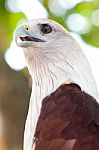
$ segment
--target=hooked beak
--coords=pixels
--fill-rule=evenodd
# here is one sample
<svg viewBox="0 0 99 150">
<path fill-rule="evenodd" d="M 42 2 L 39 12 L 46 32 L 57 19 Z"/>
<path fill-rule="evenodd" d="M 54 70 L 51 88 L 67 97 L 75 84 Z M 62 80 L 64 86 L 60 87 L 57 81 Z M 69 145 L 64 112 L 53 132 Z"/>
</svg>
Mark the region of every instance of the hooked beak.
<svg viewBox="0 0 99 150">
<path fill-rule="evenodd" d="M 19 47 L 26 47 L 30 46 L 33 42 L 46 42 L 43 40 L 32 36 L 31 33 L 30 33 L 27 31 L 22 27 L 21 27 L 16 31 L 15 35 L 15 39 L 16 43 Z"/>
</svg>

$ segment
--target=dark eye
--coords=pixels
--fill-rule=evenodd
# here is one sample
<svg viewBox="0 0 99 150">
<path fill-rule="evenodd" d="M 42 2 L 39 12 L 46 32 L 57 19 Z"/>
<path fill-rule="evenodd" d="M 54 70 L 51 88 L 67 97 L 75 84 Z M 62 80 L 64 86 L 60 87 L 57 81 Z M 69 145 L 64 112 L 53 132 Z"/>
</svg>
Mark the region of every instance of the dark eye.
<svg viewBox="0 0 99 150">
<path fill-rule="evenodd" d="M 41 31 L 43 34 L 47 34 L 52 32 L 52 27 L 50 25 L 46 24 L 42 24 L 41 27 Z"/>
</svg>

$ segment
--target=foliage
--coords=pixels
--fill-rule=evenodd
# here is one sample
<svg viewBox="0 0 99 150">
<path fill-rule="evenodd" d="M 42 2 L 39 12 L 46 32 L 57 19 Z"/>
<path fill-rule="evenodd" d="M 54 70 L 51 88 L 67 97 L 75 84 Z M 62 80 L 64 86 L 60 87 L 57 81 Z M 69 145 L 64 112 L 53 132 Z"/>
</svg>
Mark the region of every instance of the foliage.
<svg viewBox="0 0 99 150">
<path fill-rule="evenodd" d="M 74 13 L 78 13 L 89 19 L 91 24 L 91 28 L 88 33 L 83 34 L 79 33 L 84 40 L 88 43 L 95 46 L 99 47 L 99 27 L 98 27 L 93 24 L 92 23 L 92 13 L 97 9 L 99 9 L 99 0 L 95 0 L 87 2 L 88 1 L 81 2 L 77 4 L 74 8 L 67 10 L 66 11 L 62 16 L 56 16 L 50 11 L 49 6 L 49 0 L 41 0 L 41 2 L 47 10 L 48 12 L 48 17 L 54 20 L 55 20 L 61 24 L 66 28 L 71 31 L 67 24 L 66 20 L 68 17 L 70 15 Z M 5 50 L 9 45 L 11 41 L 13 33 L 14 30 L 19 20 L 24 19 L 25 17 L 25 15 L 21 13 L 13 13 L 8 10 L 5 6 L 5 0 L 0 0 L 0 40 L 2 44 L 0 45 L 0 49 L 1 49 Z"/>
</svg>

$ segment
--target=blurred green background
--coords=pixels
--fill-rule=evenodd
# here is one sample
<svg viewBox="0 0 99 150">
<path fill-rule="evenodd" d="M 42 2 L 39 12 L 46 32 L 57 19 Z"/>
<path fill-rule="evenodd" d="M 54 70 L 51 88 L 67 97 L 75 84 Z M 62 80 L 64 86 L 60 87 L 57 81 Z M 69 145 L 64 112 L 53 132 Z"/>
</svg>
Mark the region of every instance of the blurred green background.
<svg viewBox="0 0 99 150">
<path fill-rule="evenodd" d="M 55 20 L 65 27 L 68 30 L 79 35 L 83 39 L 85 43 L 98 48 L 99 46 L 99 0 L 0 0 L 0 150 L 22 150 L 23 135 L 24 131 L 24 127 L 26 116 L 28 109 L 29 100 L 31 88 L 31 79 L 25 66 L 24 59 L 20 51 L 15 45 L 13 36 L 15 29 L 19 23 L 27 19 L 31 19 L 43 17 L 48 18 Z"/>
</svg>

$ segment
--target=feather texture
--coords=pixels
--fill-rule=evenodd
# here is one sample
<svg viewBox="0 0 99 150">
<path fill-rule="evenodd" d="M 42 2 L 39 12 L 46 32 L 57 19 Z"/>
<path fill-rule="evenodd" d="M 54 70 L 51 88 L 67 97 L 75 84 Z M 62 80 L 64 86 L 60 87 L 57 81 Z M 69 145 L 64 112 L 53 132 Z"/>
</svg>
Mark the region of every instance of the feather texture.
<svg viewBox="0 0 99 150">
<path fill-rule="evenodd" d="M 35 146 L 35 150 L 99 150 L 99 105 L 95 100 L 95 99 L 87 94 L 81 90 L 79 86 L 75 84 L 67 84 L 60 86 L 55 92 L 45 98 L 42 103 L 41 112 L 38 121 L 34 138 Z"/>
<path fill-rule="evenodd" d="M 69 32 L 56 22 L 48 19 L 37 19 L 21 24 L 16 31 L 15 36 L 16 44 L 23 49 L 24 54 L 26 59 L 26 63 L 28 67 L 30 74 L 32 78 L 32 91 L 30 101 L 28 114 L 25 127 L 24 138 L 24 150 L 35 150 L 32 146 L 36 146 L 35 149 L 38 150 L 74 150 L 81 149 L 85 150 L 91 147 L 91 150 L 96 149 L 94 146 L 97 146 L 99 150 L 98 142 L 96 142 L 98 138 L 98 105 L 94 98 L 99 102 L 99 95 L 92 73 L 90 66 L 82 50 L 77 41 L 73 38 Z M 52 28 L 52 32 L 49 34 L 41 34 L 41 25 L 48 24 Z M 33 39 L 40 39 L 45 42 L 34 42 L 33 40 L 27 39 L 27 36 Z M 33 145 L 33 139 L 35 133 L 35 144 Z M 29 26 L 29 30 L 26 30 L 25 26 Z M 80 88 L 77 86 L 79 84 Z M 42 104 L 42 109 L 40 108 Z M 41 114 L 39 113 L 41 109 Z M 38 124 L 36 123 L 38 119 Z M 25 40 L 22 39 L 25 38 Z"/>
</svg>

